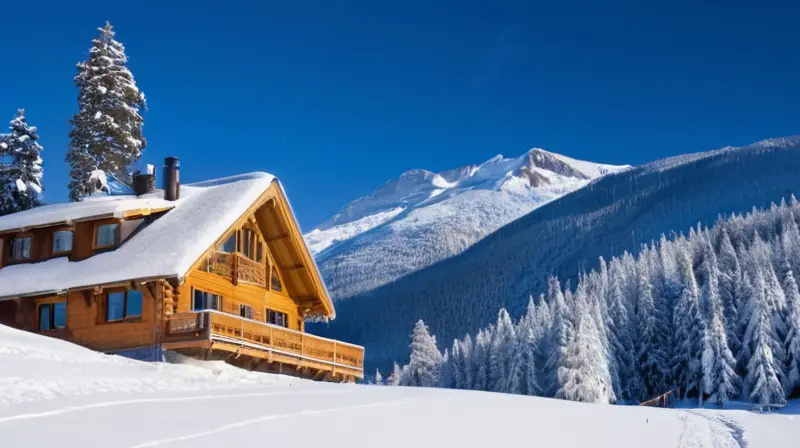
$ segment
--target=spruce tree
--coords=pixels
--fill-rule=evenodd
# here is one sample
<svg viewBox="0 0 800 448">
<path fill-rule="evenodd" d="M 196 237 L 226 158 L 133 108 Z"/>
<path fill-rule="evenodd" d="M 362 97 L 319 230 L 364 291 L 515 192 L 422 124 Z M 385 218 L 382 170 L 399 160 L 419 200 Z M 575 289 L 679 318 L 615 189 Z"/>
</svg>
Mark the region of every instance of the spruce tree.
<svg viewBox="0 0 800 448">
<path fill-rule="evenodd" d="M 787 336 L 785 340 L 786 361 L 787 371 L 785 389 L 788 395 L 792 395 L 795 390 L 800 387 L 800 294 L 797 283 L 791 270 L 786 270 L 783 284 L 787 299 L 787 316 L 786 320 Z"/>
<path fill-rule="evenodd" d="M 706 333 L 706 323 L 700 308 L 700 294 L 692 268 L 690 256 L 685 250 L 680 250 L 678 263 L 683 284 L 681 295 L 674 312 L 675 344 L 675 350 L 672 363 L 674 375 L 680 387 L 684 388 L 684 397 L 694 392 L 701 394 L 703 373 L 701 360 L 704 349 L 704 340 Z"/>
<path fill-rule="evenodd" d="M 92 172 L 98 169 L 111 174 L 124 181 L 128 179 L 131 167 L 139 158 L 146 145 L 146 141 L 142 134 L 143 120 L 140 111 L 147 108 L 144 95 L 137 87 L 132 74 L 128 67 L 124 46 L 114 38 L 115 33 L 108 21 L 105 27 L 99 29 L 99 36 L 93 40 L 88 59 L 77 64 L 78 72 L 73 81 L 78 88 L 78 112 L 71 121 L 70 143 L 66 158 L 71 167 L 69 189 L 70 200 L 79 201 L 95 192 L 96 186 L 91 179 Z"/>
<path fill-rule="evenodd" d="M 383 383 L 383 378 L 381 374 L 379 369 L 376 369 L 376 371 L 374 379 L 376 385 L 382 385 Z"/>
<path fill-rule="evenodd" d="M 26 210 L 41 205 L 42 183 L 43 174 L 41 153 L 43 149 L 39 142 L 37 127 L 28 126 L 24 109 L 19 109 L 15 117 L 11 121 L 9 127 L 11 132 L 0 137 L 0 196 L 0 215 Z"/>
<path fill-rule="evenodd" d="M 775 353 L 775 349 L 779 347 L 778 337 L 772 325 L 772 314 L 768 297 L 768 286 L 760 269 L 755 275 L 753 286 L 754 293 L 746 307 L 749 318 L 748 326 L 745 334 L 744 343 L 748 345 L 750 355 L 747 365 L 747 382 L 751 401 L 758 404 L 763 411 L 785 404 L 784 390 L 782 384 L 782 368 L 781 363 Z"/>
<path fill-rule="evenodd" d="M 653 295 L 653 288 L 651 283 L 649 266 L 642 262 L 638 273 L 639 293 L 636 311 L 636 326 L 637 330 L 635 360 L 643 388 L 634 391 L 634 398 L 642 402 L 652 396 L 660 395 L 666 388 L 667 381 L 665 375 L 667 368 L 667 356 L 663 348 L 658 326 L 660 318 Z"/>
<path fill-rule="evenodd" d="M 409 364 L 407 365 L 408 371 L 408 379 L 404 378 L 406 386 L 433 387 L 438 383 L 439 371 L 443 358 L 437 347 L 435 336 L 430 334 L 428 328 L 421 319 L 415 326 L 411 335 Z"/>
<path fill-rule="evenodd" d="M 508 313 L 505 309 L 501 309 L 498 316 L 497 324 L 489 355 L 489 372 L 490 390 L 498 392 L 505 392 L 509 373 L 509 367 L 515 343 L 516 337 L 514 331 L 514 326 Z"/>
</svg>

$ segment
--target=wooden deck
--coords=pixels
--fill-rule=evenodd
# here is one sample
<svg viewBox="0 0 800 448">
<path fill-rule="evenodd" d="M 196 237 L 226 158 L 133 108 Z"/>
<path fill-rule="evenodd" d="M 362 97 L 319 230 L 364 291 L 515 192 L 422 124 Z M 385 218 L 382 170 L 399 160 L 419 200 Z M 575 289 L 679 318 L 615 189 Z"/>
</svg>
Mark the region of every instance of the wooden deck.
<svg viewBox="0 0 800 448">
<path fill-rule="evenodd" d="M 182 350 L 203 349 L 207 352 L 226 352 L 238 358 L 243 355 L 255 361 L 263 361 L 268 364 L 273 364 L 294 366 L 298 371 L 310 372 L 319 379 L 363 379 L 364 347 L 325 338 L 213 310 L 173 314 L 166 319 L 162 345 L 165 349 Z"/>
</svg>

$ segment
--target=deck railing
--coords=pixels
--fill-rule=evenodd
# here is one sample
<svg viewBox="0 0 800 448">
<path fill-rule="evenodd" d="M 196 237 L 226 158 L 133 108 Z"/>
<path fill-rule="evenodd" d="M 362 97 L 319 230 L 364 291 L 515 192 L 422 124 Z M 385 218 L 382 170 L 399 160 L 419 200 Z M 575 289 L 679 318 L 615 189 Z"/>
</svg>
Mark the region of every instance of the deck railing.
<svg viewBox="0 0 800 448">
<path fill-rule="evenodd" d="M 267 265 L 263 263 L 252 260 L 239 253 L 213 252 L 206 259 L 200 268 L 202 271 L 211 273 L 225 277 L 236 283 L 245 282 L 267 287 Z"/>
<path fill-rule="evenodd" d="M 336 371 L 336 367 L 353 372 L 358 378 L 363 378 L 363 367 L 364 349 L 360 346 L 317 336 L 238 316 L 213 310 L 206 310 L 197 312 L 180 313 L 169 316 L 166 327 L 166 339 L 186 339 L 185 335 L 193 335 L 198 339 L 206 339 L 240 346 L 262 351 L 268 355 L 273 353 L 298 360 L 297 366 L 303 364 L 299 361 L 310 361 L 316 364 L 327 366 L 327 370 Z"/>
</svg>

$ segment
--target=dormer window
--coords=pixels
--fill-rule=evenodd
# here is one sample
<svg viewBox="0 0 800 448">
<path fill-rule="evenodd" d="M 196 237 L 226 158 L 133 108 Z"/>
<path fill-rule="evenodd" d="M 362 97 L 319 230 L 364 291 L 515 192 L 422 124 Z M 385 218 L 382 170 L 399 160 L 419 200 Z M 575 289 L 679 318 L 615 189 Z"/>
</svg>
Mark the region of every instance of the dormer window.
<svg viewBox="0 0 800 448">
<path fill-rule="evenodd" d="M 101 224 L 96 226 L 95 249 L 101 249 L 112 248 L 117 245 L 119 232 L 119 223 L 110 223 L 108 224 Z"/>
<path fill-rule="evenodd" d="M 72 251 L 73 232 L 68 230 L 54 232 L 53 243 L 53 254 L 55 255 L 66 254 Z"/>
<path fill-rule="evenodd" d="M 32 237 L 16 237 L 9 240 L 9 261 L 16 261 L 29 260 L 31 257 L 31 253 Z"/>
</svg>

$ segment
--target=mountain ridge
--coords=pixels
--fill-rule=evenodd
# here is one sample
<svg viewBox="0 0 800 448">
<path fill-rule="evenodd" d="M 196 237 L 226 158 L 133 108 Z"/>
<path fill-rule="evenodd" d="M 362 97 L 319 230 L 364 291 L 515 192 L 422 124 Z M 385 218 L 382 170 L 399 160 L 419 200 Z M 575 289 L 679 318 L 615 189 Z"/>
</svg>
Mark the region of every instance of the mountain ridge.
<svg viewBox="0 0 800 448">
<path fill-rule="evenodd" d="M 492 231 L 541 205 L 575 190 L 608 173 L 629 169 L 629 165 L 619 166 L 582 161 L 538 148 L 532 148 L 519 157 L 507 158 L 499 154 L 482 163 L 437 172 L 421 169 L 407 170 L 395 179 L 388 181 L 372 194 L 359 198 L 343 207 L 336 215 L 305 235 L 333 297 L 339 300 L 375 288 L 462 251 Z M 379 259 L 384 269 L 377 271 L 365 268 Z"/>
</svg>

